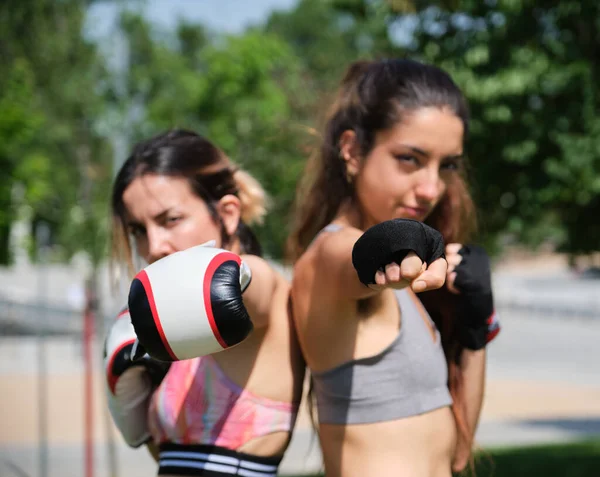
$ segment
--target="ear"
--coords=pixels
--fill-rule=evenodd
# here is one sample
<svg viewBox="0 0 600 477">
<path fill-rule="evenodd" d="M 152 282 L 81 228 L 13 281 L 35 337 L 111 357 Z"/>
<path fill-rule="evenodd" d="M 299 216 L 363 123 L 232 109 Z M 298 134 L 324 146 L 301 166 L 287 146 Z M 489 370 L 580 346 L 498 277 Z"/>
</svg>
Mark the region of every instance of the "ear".
<svg viewBox="0 0 600 477">
<path fill-rule="evenodd" d="M 357 175 L 360 167 L 360 146 L 357 140 L 356 133 L 352 130 L 347 130 L 342 133 L 339 141 L 340 153 L 340 157 L 346 164 L 346 170 L 348 178 L 350 179 Z"/>
<path fill-rule="evenodd" d="M 226 232 L 228 236 L 232 236 L 236 232 L 241 216 L 241 202 L 237 196 L 229 194 L 222 197 L 217 204 L 217 211 L 221 219 Z"/>
</svg>

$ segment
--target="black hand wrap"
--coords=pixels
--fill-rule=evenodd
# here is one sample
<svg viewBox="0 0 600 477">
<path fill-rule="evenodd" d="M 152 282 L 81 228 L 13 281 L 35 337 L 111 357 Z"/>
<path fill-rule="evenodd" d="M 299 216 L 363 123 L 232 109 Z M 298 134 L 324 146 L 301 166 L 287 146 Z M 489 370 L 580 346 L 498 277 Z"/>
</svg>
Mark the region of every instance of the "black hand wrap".
<svg viewBox="0 0 600 477">
<path fill-rule="evenodd" d="M 494 306 L 491 281 L 491 269 L 489 257 L 483 248 L 475 245 L 466 245 L 458 252 L 462 256 L 462 260 L 455 270 L 456 274 L 454 285 L 460 292 L 457 309 L 459 322 L 458 338 L 465 347 L 474 350 L 482 349 L 488 343 L 489 321 L 494 313 Z"/>
<path fill-rule="evenodd" d="M 376 272 L 392 262 L 399 264 L 410 251 L 414 251 L 417 256 L 428 265 L 440 258 L 445 258 L 443 237 L 438 231 L 421 222 L 407 219 L 394 219 L 376 225 L 370 228 L 358 239 L 353 248 L 352 261 L 361 282 L 366 285 L 375 283 L 375 276 Z"/>
</svg>

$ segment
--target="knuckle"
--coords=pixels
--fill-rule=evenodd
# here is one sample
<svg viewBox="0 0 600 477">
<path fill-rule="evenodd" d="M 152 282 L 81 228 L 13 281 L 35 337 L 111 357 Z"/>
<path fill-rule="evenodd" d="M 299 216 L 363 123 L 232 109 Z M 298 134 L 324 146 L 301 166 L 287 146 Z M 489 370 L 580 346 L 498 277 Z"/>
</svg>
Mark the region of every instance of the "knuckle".
<svg viewBox="0 0 600 477">
<path fill-rule="evenodd" d="M 386 272 L 394 272 L 398 270 L 399 268 L 399 266 L 395 263 L 392 262 L 392 263 L 386 265 L 385 270 L 386 268 Z"/>
<path fill-rule="evenodd" d="M 432 275 L 428 281 L 429 282 L 434 286 L 439 287 L 440 287 L 444 284 L 446 280 L 446 276 L 445 275 L 441 275 L 435 274 L 436 275 Z"/>
<path fill-rule="evenodd" d="M 418 272 L 414 267 L 408 266 L 402 268 L 402 276 L 407 277 L 411 277 L 409 278 L 416 277 L 418 274 Z"/>
</svg>

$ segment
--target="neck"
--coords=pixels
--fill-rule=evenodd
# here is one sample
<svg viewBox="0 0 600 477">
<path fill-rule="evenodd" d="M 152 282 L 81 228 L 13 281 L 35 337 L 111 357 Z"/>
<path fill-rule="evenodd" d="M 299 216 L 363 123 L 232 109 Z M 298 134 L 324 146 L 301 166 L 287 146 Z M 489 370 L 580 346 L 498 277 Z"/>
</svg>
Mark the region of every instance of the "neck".
<svg viewBox="0 0 600 477">
<path fill-rule="evenodd" d="M 345 226 L 356 228 L 364 231 L 374 224 L 365 218 L 364 214 L 360 209 L 359 205 L 353 200 L 349 198 L 344 201 L 338 210 L 338 212 L 332 222 Z"/>
<path fill-rule="evenodd" d="M 236 236 L 233 237 L 232 236 L 227 247 L 226 248 L 230 251 L 238 255 L 242 254 L 241 248 L 240 239 Z"/>
</svg>

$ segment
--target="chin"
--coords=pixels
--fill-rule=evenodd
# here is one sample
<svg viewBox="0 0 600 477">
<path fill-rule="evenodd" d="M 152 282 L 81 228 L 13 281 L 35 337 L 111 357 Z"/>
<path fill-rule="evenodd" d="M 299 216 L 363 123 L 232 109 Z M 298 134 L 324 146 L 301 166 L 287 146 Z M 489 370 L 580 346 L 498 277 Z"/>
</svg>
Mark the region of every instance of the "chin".
<svg viewBox="0 0 600 477">
<path fill-rule="evenodd" d="M 414 220 L 422 222 L 424 221 L 424 218 L 420 215 L 416 215 L 404 213 L 399 213 L 393 218 L 396 219 L 405 219 Z"/>
</svg>

